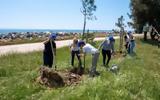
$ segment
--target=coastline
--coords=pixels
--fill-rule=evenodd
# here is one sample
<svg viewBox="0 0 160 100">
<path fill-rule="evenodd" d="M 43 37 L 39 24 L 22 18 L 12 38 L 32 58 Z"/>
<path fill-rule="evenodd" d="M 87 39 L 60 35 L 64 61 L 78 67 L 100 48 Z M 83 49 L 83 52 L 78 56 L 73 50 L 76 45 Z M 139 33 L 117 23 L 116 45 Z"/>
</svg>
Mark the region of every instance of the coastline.
<svg viewBox="0 0 160 100">
<path fill-rule="evenodd" d="M 0 34 L 6 34 L 16 32 L 16 33 L 20 33 L 35 32 L 39 32 L 37 33 L 46 32 L 61 33 L 81 33 L 84 31 L 81 29 L 0 29 Z M 110 32 L 113 30 L 88 30 L 91 32 Z"/>
<path fill-rule="evenodd" d="M 36 51 L 40 51 L 44 49 L 43 44 L 44 43 L 40 42 L 38 43 L 34 43 L 20 44 L 14 45 L 0 46 L 0 56 L 8 54 L 17 53 L 24 53 Z M 64 47 L 69 45 L 72 41 L 73 40 L 64 40 L 60 41 L 56 41 L 57 47 L 58 48 Z M 98 37 L 100 38 L 95 38 L 94 41 L 101 41 L 105 39 L 105 37 Z M 134 34 L 135 37 L 141 37 L 144 35 L 142 34 Z M 115 36 L 115 39 L 118 39 L 119 37 L 120 36 Z"/>
</svg>

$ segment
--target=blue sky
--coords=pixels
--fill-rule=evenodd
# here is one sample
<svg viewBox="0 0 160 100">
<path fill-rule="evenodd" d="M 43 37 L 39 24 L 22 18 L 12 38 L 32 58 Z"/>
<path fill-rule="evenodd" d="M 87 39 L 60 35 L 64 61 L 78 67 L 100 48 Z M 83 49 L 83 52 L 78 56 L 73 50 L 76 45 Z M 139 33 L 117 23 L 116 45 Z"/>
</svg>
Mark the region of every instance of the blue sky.
<svg viewBox="0 0 160 100">
<path fill-rule="evenodd" d="M 83 25 L 83 16 L 80 11 L 81 6 L 81 0 L 0 0 L 0 28 L 25 29 L 82 29 Z M 97 19 L 96 21 L 88 21 L 87 24 L 87 29 L 101 29 L 99 30 L 115 29 L 115 22 L 117 22 L 117 18 L 121 16 L 122 14 L 124 17 L 126 22 L 130 20 L 129 19 L 126 12 L 130 12 L 129 5 L 130 0 L 96 0 L 97 9 L 95 13 L 94 14 L 96 15 Z"/>
</svg>

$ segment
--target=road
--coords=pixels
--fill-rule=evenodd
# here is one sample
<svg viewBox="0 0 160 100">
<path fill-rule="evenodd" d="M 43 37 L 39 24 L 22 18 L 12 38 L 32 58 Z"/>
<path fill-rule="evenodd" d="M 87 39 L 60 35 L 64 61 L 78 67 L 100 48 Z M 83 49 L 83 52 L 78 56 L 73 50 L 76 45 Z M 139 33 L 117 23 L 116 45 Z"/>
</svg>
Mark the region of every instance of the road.
<svg viewBox="0 0 160 100">
<path fill-rule="evenodd" d="M 43 42 L 39 42 L 41 43 L 34 43 L 22 44 L 12 45 L 0 46 L 0 55 L 2 55 L 14 53 L 26 53 L 30 52 L 43 50 L 44 48 Z M 60 47 L 68 46 L 71 42 L 72 44 L 72 40 L 63 40 L 61 41 L 56 41 L 57 48 L 62 48 Z M 100 41 L 106 39 L 104 38 L 95 38 L 95 41 Z M 138 37 L 143 35 L 141 34 L 135 34 L 134 36 Z M 117 36 L 115 36 L 115 39 L 120 38 Z"/>
</svg>

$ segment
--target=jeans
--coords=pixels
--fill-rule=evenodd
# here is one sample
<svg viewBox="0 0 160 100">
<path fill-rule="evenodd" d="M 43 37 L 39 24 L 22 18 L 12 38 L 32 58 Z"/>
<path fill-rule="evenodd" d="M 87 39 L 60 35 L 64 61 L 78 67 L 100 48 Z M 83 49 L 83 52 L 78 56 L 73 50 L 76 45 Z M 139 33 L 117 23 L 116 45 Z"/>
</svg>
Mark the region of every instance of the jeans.
<svg viewBox="0 0 160 100">
<path fill-rule="evenodd" d="M 132 40 L 130 43 L 130 53 L 133 53 L 134 52 L 135 44 L 135 40 Z"/>
</svg>

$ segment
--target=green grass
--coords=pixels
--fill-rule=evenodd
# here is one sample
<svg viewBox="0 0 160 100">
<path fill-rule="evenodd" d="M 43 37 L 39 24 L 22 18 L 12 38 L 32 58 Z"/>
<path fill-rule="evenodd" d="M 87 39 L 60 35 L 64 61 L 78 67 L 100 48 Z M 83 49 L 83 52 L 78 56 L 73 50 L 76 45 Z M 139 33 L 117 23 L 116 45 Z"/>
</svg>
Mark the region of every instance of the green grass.
<svg viewBox="0 0 160 100">
<path fill-rule="evenodd" d="M 127 55 L 124 59 L 123 57 L 119 58 L 115 58 L 111 60 L 110 65 L 117 64 L 120 68 L 118 75 L 116 75 L 108 71 L 103 67 L 101 67 L 102 61 L 102 56 L 100 55 L 99 63 L 98 64 L 97 69 L 101 74 L 99 77 L 89 78 L 88 75 L 84 75 L 82 80 L 78 86 L 65 87 L 56 89 L 49 89 L 34 82 L 34 80 L 38 75 L 38 69 L 42 64 L 42 52 L 36 52 L 25 54 L 16 54 L 8 55 L 0 57 L 0 100 L 21 100 L 19 99 L 28 100 L 85 100 L 160 100 L 160 50 L 156 46 L 141 42 L 142 41 L 137 41 L 136 50 L 136 55 Z M 66 46 L 65 48 L 58 49 L 57 58 L 57 63 L 58 69 L 64 69 L 71 68 L 69 62 L 70 58 L 69 57 L 69 50 Z M 91 64 L 90 61 L 91 56 L 87 56 L 86 65 L 89 69 Z"/>
</svg>

